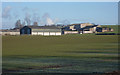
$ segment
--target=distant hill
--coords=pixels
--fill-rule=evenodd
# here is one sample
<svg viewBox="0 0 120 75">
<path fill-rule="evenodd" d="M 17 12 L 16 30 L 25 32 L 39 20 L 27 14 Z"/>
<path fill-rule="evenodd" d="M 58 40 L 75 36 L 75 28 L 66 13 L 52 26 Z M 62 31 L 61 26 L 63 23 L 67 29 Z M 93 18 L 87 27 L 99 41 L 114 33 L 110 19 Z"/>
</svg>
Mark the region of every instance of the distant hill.
<svg viewBox="0 0 120 75">
<path fill-rule="evenodd" d="M 120 33 L 120 32 L 118 32 L 118 28 L 120 28 L 120 25 L 101 25 L 102 27 L 106 27 L 114 29 L 114 31 L 112 32 L 106 32 L 108 33 Z"/>
</svg>

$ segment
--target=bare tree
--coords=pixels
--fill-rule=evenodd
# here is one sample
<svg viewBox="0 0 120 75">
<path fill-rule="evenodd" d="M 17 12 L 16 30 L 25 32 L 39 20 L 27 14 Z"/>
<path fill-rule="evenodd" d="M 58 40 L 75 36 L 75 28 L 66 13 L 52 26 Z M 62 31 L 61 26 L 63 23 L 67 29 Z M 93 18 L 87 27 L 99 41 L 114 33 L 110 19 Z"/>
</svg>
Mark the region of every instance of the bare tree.
<svg viewBox="0 0 120 75">
<path fill-rule="evenodd" d="M 34 26 L 38 26 L 38 22 L 34 22 L 33 25 Z"/>
<path fill-rule="evenodd" d="M 15 24 L 15 28 L 20 28 L 24 25 L 21 24 L 21 20 L 17 20 Z"/>
<path fill-rule="evenodd" d="M 26 24 L 24 20 L 22 23 L 22 26 L 26 26 L 24 25 Z"/>
<path fill-rule="evenodd" d="M 25 20 L 28 26 L 29 24 L 30 26 L 31 22 L 30 18 L 26 17 Z"/>
</svg>

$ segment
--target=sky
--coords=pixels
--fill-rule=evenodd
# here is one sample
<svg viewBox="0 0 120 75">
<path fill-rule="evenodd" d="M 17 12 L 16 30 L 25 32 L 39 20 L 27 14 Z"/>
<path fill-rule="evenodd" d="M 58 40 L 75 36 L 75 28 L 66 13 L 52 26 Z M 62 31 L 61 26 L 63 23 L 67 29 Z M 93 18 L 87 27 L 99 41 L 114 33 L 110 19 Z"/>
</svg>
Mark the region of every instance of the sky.
<svg viewBox="0 0 120 75">
<path fill-rule="evenodd" d="M 25 23 L 27 26 L 27 24 L 32 25 L 34 21 L 35 22 L 39 22 L 38 23 L 39 26 L 46 25 L 59 24 L 63 24 L 68 25 L 66 24 L 81 23 L 91 23 L 103 25 L 109 24 L 110 25 L 114 25 L 118 24 L 118 2 L 3 2 L 2 5 L 2 28 L 5 29 L 14 28 L 17 20 L 21 20 L 21 23 Z"/>
</svg>

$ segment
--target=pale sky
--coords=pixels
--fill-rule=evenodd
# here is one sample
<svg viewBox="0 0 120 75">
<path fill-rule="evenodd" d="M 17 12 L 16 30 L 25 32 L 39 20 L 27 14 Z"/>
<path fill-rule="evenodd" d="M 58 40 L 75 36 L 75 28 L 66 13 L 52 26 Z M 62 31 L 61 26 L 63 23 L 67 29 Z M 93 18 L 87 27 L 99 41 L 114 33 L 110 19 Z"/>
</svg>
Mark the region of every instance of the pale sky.
<svg viewBox="0 0 120 75">
<path fill-rule="evenodd" d="M 7 28 L 14 28 L 15 24 L 15 22 L 19 19 L 22 21 L 20 22 L 24 22 L 26 18 L 27 19 L 30 20 L 30 24 L 33 24 L 34 21 L 37 21 L 39 25 L 50 24 L 63 24 L 80 23 L 84 23 L 88 22 L 98 24 L 110 24 L 108 25 L 118 24 L 118 2 L 3 2 L 2 5 L 2 28 L 6 29 Z"/>
</svg>

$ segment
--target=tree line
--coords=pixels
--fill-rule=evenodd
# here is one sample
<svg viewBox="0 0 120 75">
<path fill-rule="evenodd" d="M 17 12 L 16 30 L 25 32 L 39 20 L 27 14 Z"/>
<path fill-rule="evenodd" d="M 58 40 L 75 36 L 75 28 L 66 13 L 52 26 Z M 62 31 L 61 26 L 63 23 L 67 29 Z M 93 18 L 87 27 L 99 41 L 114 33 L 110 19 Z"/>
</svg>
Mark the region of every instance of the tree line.
<svg viewBox="0 0 120 75">
<path fill-rule="evenodd" d="M 33 25 L 29 25 L 29 23 L 24 21 L 25 22 L 21 22 L 21 20 L 17 20 L 15 24 L 15 28 L 22 28 L 24 26 L 38 26 L 38 22 L 33 22 Z"/>
</svg>

